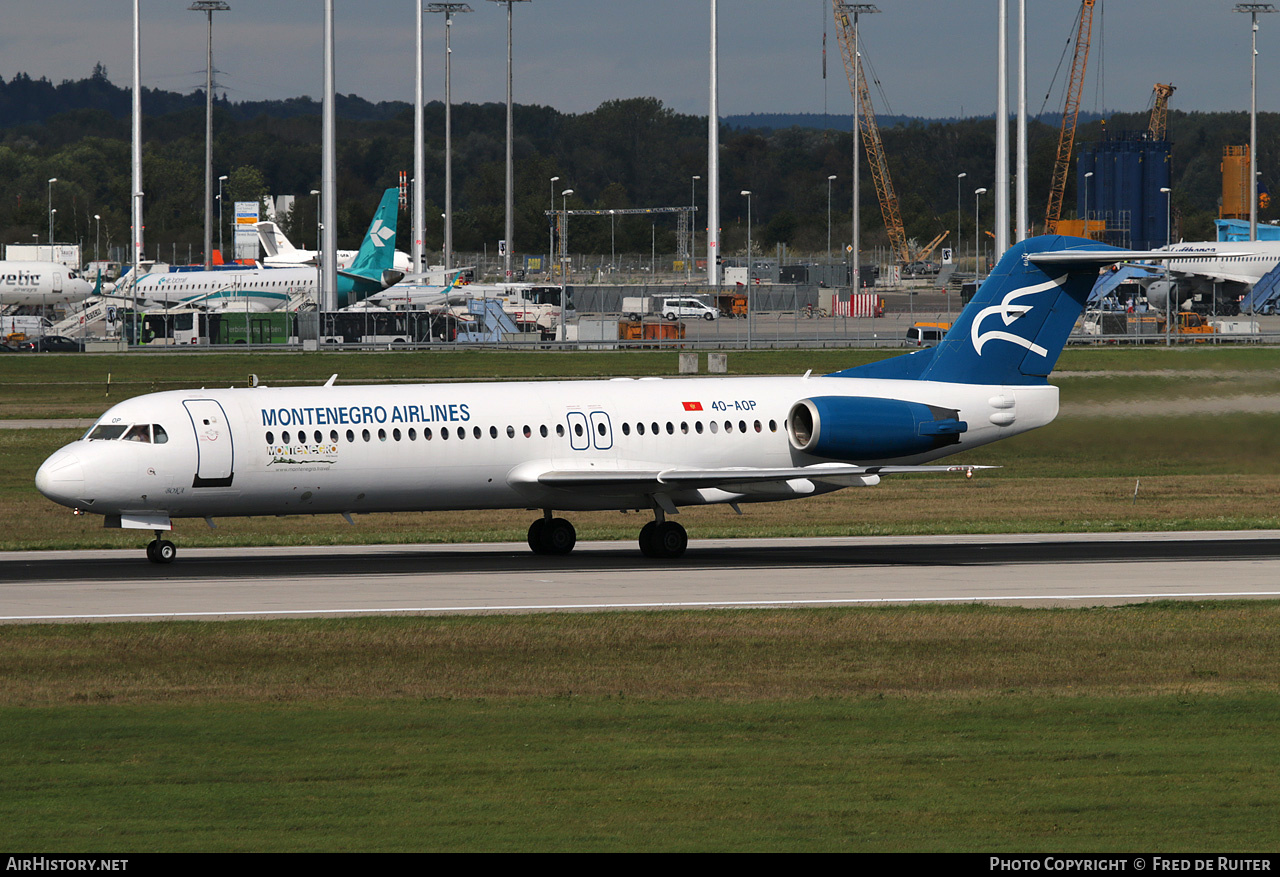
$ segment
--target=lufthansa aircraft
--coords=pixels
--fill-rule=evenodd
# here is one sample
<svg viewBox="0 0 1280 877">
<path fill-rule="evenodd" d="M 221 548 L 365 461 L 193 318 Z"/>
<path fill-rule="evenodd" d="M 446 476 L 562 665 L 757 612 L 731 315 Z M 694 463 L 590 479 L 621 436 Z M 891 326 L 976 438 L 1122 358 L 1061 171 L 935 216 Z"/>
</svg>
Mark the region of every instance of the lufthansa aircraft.
<svg viewBox="0 0 1280 877">
<path fill-rule="evenodd" d="M 343 514 L 421 510 L 524 508 L 543 510 L 529 528 L 528 543 L 536 554 L 566 554 L 576 543 L 574 527 L 556 511 L 633 509 L 653 513 L 639 534 L 640 550 L 649 557 L 678 557 L 688 545 L 685 529 L 671 519 L 683 505 L 776 501 L 877 484 L 883 475 L 972 470 L 971 466 L 928 465 L 932 461 L 1048 424 L 1058 412 L 1058 389 L 1046 382 L 1102 266 L 1127 258 L 1152 257 L 1078 239 L 1054 236 L 1029 239 L 1009 250 L 937 347 L 822 376 L 618 380 L 340 387 L 333 378 L 320 387 L 181 390 L 140 396 L 111 407 L 81 439 L 55 452 L 36 473 L 37 488 L 54 502 L 105 517 L 105 526 L 155 530 L 146 554 L 154 563 L 172 562 L 177 549 L 162 534 L 178 518 L 258 515 Z"/>
<path fill-rule="evenodd" d="M 1193 307 L 1198 299 L 1205 313 L 1211 311 L 1229 316 L 1238 313 L 1238 305 L 1267 274 L 1280 265 L 1280 241 L 1225 242 L 1217 241 L 1200 241 L 1172 244 L 1158 251 L 1177 258 L 1177 262 L 1166 267 L 1148 266 L 1132 266 L 1146 272 L 1147 276 L 1138 278 L 1150 306 L 1159 312 L 1170 308 L 1169 293 L 1174 293 L 1173 308 Z M 1241 247 L 1247 247 L 1248 252 L 1242 252 Z"/>
</svg>

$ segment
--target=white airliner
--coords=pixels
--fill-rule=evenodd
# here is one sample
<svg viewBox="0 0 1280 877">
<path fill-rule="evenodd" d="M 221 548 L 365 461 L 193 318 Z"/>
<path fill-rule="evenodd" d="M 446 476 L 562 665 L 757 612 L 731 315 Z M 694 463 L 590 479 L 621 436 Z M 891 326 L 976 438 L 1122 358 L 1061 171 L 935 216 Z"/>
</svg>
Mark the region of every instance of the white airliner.
<svg viewBox="0 0 1280 877">
<path fill-rule="evenodd" d="M 65 305 L 82 301 L 92 295 L 99 286 L 61 263 L 38 261 L 0 260 L 0 305 L 37 306 Z"/>
<path fill-rule="evenodd" d="M 256 223 L 260 243 L 264 252 L 263 264 L 270 267 L 286 267 L 315 266 L 317 251 L 296 248 L 288 239 L 275 222 L 267 220 Z M 396 250 L 393 255 L 392 269 L 408 274 L 412 269 L 412 259 L 407 253 Z M 359 251 L 345 250 L 337 250 L 337 263 L 339 268 L 347 268 L 356 257 Z"/>
<path fill-rule="evenodd" d="M 1225 242 L 1200 241 L 1173 244 L 1160 250 L 1182 257 L 1177 262 L 1157 271 L 1161 277 L 1166 275 L 1176 286 L 1176 302 L 1179 307 L 1186 306 L 1198 299 L 1204 309 L 1227 315 L 1234 315 L 1236 304 L 1268 273 L 1280 264 L 1280 241 Z M 1168 285 L 1153 282 L 1146 284 L 1148 303 L 1158 311 L 1166 310 Z M 1216 295 L 1217 306 L 1212 305 Z"/>
<path fill-rule="evenodd" d="M 1102 267 L 1123 258 L 1150 257 L 1075 238 L 1032 238 L 1010 249 L 937 347 L 822 376 L 342 386 L 333 379 L 319 387 L 181 390 L 140 396 L 111 407 L 81 439 L 53 453 L 35 475 L 44 496 L 78 511 L 104 515 L 106 526 L 155 530 L 146 554 L 156 563 L 173 561 L 177 548 L 161 534 L 180 518 L 260 515 L 341 514 L 420 510 L 541 508 L 527 540 L 535 553 L 564 555 L 576 544 L 575 529 L 556 510 L 641 510 L 654 515 L 639 533 L 640 550 L 649 557 L 671 558 L 684 553 L 688 534 L 672 518 L 681 506 L 795 499 L 854 486 L 875 486 L 884 475 L 973 470 L 972 466 L 927 465 L 932 461 L 1048 424 L 1058 411 L 1058 390 L 1046 381 Z"/>
<path fill-rule="evenodd" d="M 272 311 L 306 298 L 314 301 L 317 284 L 317 269 L 313 266 L 286 268 L 229 268 L 207 271 L 157 273 L 142 275 L 137 282 L 137 296 L 161 307 L 196 306 L 209 310 Z M 388 288 L 404 276 L 392 266 L 397 221 L 398 189 L 386 190 L 359 251 L 348 267 L 338 272 L 338 308 Z M 120 293 L 127 297 L 133 295 L 131 288 Z"/>
</svg>

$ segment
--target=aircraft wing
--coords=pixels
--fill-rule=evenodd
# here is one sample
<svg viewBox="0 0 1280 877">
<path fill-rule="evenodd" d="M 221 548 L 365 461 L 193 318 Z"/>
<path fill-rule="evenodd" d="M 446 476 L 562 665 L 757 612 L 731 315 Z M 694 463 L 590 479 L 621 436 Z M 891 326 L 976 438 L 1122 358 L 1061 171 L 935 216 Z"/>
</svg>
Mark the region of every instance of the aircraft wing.
<svg viewBox="0 0 1280 877">
<path fill-rule="evenodd" d="M 988 466 L 956 465 L 883 465 L 821 464 L 816 466 L 775 468 L 637 469 L 551 469 L 534 472 L 513 473 L 512 481 L 560 489 L 588 489 L 605 492 L 650 493 L 677 490 L 720 489 L 732 492 L 754 492 L 772 485 L 781 486 L 798 480 L 846 486 L 877 484 L 881 475 L 971 472 L 976 469 L 997 468 Z"/>
</svg>

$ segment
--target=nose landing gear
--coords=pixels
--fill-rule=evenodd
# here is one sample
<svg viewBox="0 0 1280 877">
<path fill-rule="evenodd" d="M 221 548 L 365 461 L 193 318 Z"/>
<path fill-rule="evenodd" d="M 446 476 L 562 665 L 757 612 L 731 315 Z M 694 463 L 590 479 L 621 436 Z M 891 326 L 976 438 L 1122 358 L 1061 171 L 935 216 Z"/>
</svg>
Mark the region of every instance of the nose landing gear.
<svg viewBox="0 0 1280 877">
<path fill-rule="evenodd" d="M 156 538 L 147 545 L 146 550 L 147 557 L 152 563 L 161 564 L 172 563 L 176 558 L 176 545 L 171 541 L 161 538 L 160 531 L 156 531 Z"/>
</svg>

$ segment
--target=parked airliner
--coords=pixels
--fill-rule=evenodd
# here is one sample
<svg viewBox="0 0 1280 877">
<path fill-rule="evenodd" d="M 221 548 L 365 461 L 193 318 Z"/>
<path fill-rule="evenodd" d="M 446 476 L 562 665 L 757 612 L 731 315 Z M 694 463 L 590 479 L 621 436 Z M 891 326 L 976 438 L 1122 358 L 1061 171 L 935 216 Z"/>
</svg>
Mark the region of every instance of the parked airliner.
<svg viewBox="0 0 1280 877">
<path fill-rule="evenodd" d="M 272 311 L 304 299 L 315 300 L 318 270 L 314 267 L 251 268 L 145 274 L 137 281 L 137 295 L 154 305 L 172 307 L 177 305 L 196 306 L 208 310 L 227 310 Z M 398 281 L 404 275 L 393 268 L 392 259 L 397 225 L 398 189 L 386 190 L 359 251 L 348 267 L 338 271 L 338 308 L 342 307 L 385 289 Z M 119 294 L 131 297 L 133 292 L 128 288 Z"/>
<path fill-rule="evenodd" d="M 1160 312 L 1167 308 L 1170 283 L 1161 281 L 1163 277 L 1172 282 L 1176 308 L 1198 306 L 1201 310 L 1229 316 L 1237 313 L 1237 303 L 1268 273 L 1280 265 L 1280 241 L 1223 242 L 1199 241 L 1174 243 L 1160 250 L 1180 257 L 1177 262 L 1162 268 L 1153 268 L 1151 278 L 1144 283 L 1148 304 Z"/>
<path fill-rule="evenodd" d="M 95 292 L 95 283 L 82 277 L 80 273 L 56 262 L 11 260 L 0 261 L 0 305 L 37 306 L 67 305 L 82 301 Z"/>
<path fill-rule="evenodd" d="M 682 506 L 782 501 L 878 483 L 884 475 L 973 470 L 972 466 L 929 465 L 932 461 L 1048 424 L 1058 412 L 1058 389 L 1046 382 L 1102 266 L 1122 259 L 1152 257 L 1070 237 L 1031 238 L 1010 249 L 937 347 L 821 376 L 347 386 L 290 388 L 193 389 L 140 396 L 113 406 L 81 439 L 53 453 L 35 475 L 38 490 L 55 502 L 104 517 L 106 526 L 156 531 L 146 553 L 153 562 L 172 562 L 177 549 L 163 534 L 176 518 L 260 515 L 335 514 L 421 510 L 527 508 L 543 510 L 528 530 L 528 543 L 536 554 L 566 554 L 576 543 L 575 529 L 556 511 L 637 510 L 654 515 L 639 533 L 640 550 L 649 557 L 670 558 L 684 553 L 688 534 L 673 518 Z"/>
<path fill-rule="evenodd" d="M 267 220 L 256 223 L 259 239 L 264 251 L 263 264 L 270 267 L 288 267 L 315 266 L 318 251 L 301 249 L 295 247 L 274 221 Z M 396 250 L 393 254 L 392 268 L 408 275 L 413 269 L 411 257 L 406 253 Z M 339 268 L 347 268 L 356 257 L 359 251 L 345 250 L 337 250 L 337 263 Z"/>
</svg>

